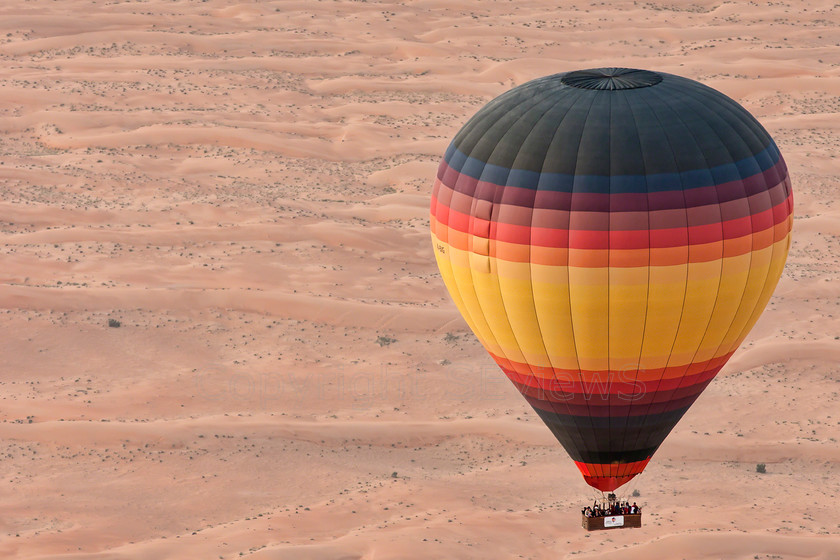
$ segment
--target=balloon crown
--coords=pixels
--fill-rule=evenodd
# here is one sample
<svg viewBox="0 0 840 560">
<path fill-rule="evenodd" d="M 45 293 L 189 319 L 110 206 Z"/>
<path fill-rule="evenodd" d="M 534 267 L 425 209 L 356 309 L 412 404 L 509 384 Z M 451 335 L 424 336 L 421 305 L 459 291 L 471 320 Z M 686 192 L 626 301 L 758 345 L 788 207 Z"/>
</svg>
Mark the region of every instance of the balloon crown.
<svg viewBox="0 0 840 560">
<path fill-rule="evenodd" d="M 562 78 L 560 83 L 577 88 L 597 90 L 622 90 L 649 87 L 660 83 L 663 79 L 661 75 L 653 71 L 625 68 L 598 68 L 568 72 Z"/>
</svg>

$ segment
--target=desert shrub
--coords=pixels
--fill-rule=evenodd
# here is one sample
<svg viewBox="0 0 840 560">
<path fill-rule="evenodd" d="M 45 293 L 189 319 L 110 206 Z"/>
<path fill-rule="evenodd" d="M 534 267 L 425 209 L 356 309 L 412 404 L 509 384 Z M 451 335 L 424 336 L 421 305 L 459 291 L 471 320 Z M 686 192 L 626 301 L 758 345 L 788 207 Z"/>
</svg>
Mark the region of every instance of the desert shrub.
<svg viewBox="0 0 840 560">
<path fill-rule="evenodd" d="M 460 336 L 453 334 L 455 333 L 448 332 L 444 338 L 444 341 L 448 343 L 453 343 L 457 342 L 460 338 Z"/>
<path fill-rule="evenodd" d="M 766 464 L 764 463 L 758 463 L 756 466 L 756 472 L 762 474 L 766 473 Z"/>
<path fill-rule="evenodd" d="M 117 328 L 121 327 L 121 322 L 115 319 L 109 317 L 108 322 L 108 326 L 112 328 Z"/>
</svg>

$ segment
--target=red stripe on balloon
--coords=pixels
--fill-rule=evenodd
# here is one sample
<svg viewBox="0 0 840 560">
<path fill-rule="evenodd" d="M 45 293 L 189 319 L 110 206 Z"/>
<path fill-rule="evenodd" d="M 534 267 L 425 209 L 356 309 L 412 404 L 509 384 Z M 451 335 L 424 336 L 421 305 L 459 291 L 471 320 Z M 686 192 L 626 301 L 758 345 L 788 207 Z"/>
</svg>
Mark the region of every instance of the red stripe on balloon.
<svg viewBox="0 0 840 560">
<path fill-rule="evenodd" d="M 703 372 L 686 376 L 645 382 L 623 382 L 583 383 L 579 381 L 567 384 L 548 379 L 540 380 L 532 377 L 525 382 L 520 381 L 524 377 L 514 373 L 506 373 L 511 381 L 523 395 L 550 402 L 566 403 L 570 402 L 579 403 L 591 402 L 595 404 L 608 402 L 649 403 L 655 399 L 654 395 L 674 395 L 676 391 L 706 383 L 716 376 L 722 365 Z M 546 381 L 539 386 L 534 385 L 541 381 Z"/>
<path fill-rule="evenodd" d="M 769 229 L 787 220 L 791 212 L 791 205 L 788 198 L 779 204 L 765 211 L 743 218 L 705 225 L 643 231 L 639 230 L 612 231 L 544 228 L 492 222 L 489 234 L 491 238 L 502 242 L 549 247 L 567 247 L 571 249 L 596 250 L 612 249 L 621 250 L 651 248 L 669 248 L 689 245 L 700 245 L 738 238 L 748 234 Z M 450 209 L 447 215 L 434 216 L 438 222 L 459 232 L 472 235 L 471 216 Z M 433 199 L 432 204 L 436 204 L 437 200 Z"/>
<path fill-rule="evenodd" d="M 578 382 L 593 383 L 610 375 L 610 370 L 577 370 L 537 366 L 532 366 L 528 364 L 507 359 L 489 352 L 491 356 L 508 376 L 515 375 L 514 381 L 527 384 L 536 387 L 548 387 L 552 390 L 564 390 L 567 382 Z M 693 375 L 721 367 L 727 362 L 735 351 L 695 364 L 672 366 L 654 369 L 634 369 L 628 368 L 620 371 L 624 378 L 623 381 L 628 381 L 631 375 L 635 381 L 640 375 L 658 380 L 665 378 L 681 378 L 687 375 Z M 620 372 L 613 370 L 614 375 Z"/>
<path fill-rule="evenodd" d="M 576 465 L 588 484 L 604 492 L 612 492 L 642 472 L 650 460 L 649 456 L 646 460 L 627 463 L 600 464 L 594 463 L 586 463 L 575 461 Z"/>
</svg>

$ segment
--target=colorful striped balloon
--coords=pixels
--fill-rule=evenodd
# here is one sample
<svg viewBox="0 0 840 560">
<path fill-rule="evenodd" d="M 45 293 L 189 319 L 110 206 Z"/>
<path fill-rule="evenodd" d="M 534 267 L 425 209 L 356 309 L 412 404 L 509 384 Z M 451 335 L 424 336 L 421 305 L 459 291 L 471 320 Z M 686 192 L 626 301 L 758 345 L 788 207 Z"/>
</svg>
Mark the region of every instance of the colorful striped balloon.
<svg viewBox="0 0 840 560">
<path fill-rule="evenodd" d="M 456 135 L 439 166 L 431 203 L 431 232 L 438 265 L 450 295 L 476 336 L 562 444 L 591 486 L 610 492 L 640 473 L 676 423 L 735 351 L 763 311 L 781 275 L 789 248 L 792 223 L 792 192 L 784 160 L 769 134 L 744 108 L 726 96 L 695 81 L 665 73 L 619 68 L 603 68 L 552 75 L 516 87 L 487 104 Z"/>
</svg>

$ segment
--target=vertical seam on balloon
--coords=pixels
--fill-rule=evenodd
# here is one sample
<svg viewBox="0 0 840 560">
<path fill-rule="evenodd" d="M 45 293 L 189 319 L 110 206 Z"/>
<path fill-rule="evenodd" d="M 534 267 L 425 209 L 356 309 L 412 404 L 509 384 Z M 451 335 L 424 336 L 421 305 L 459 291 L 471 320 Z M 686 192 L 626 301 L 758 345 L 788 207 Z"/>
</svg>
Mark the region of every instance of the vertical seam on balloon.
<svg viewBox="0 0 840 560">
<path fill-rule="evenodd" d="M 544 384 L 541 379 L 534 370 L 534 366 L 529 363 L 522 349 L 522 345 L 515 329 L 508 318 L 508 326 L 518 347 L 519 352 L 524 358 L 523 362 L 529 369 L 533 378 L 544 393 L 546 393 Z M 514 165 L 520 154 L 525 142 L 530 136 L 534 129 L 544 116 L 555 108 L 563 99 L 557 99 L 554 103 L 544 109 L 539 117 L 535 120 L 532 128 L 526 136 L 510 163 L 511 167 L 509 173 L 514 170 Z M 500 295 L 502 305 L 507 314 L 507 305 L 501 285 L 500 276 L 497 274 L 495 278 Z M 545 401 L 558 416 L 560 414 L 554 403 L 546 399 Z M 539 318 L 536 311 L 536 305 L 534 302 L 534 316 L 537 329 L 539 333 Z M 541 337 L 539 343 L 543 346 L 543 351 L 547 357 L 549 357 Z M 533 222 L 533 204 L 531 204 L 531 222 Z M 528 249 L 530 259 L 530 239 Z M 533 285 L 531 281 L 532 289 L 532 302 L 533 300 Z M 530 275 L 530 263 L 528 267 Z M 529 237 L 531 233 L 529 230 Z"/>
<path fill-rule="evenodd" d="M 463 303 L 465 300 L 463 293 L 465 289 L 459 283 L 455 277 L 454 270 L 453 273 L 453 280 L 452 285 Z M 477 324 L 473 316 L 474 314 L 465 302 L 463 305 L 464 312 L 469 316 L 470 321 L 473 325 Z M 445 253 L 445 257 L 449 263 L 450 269 L 454 269 L 454 267 L 451 256 L 450 252 Z M 446 244 L 452 246 L 449 242 L 449 228 L 445 227 L 442 231 L 446 233 Z M 459 177 L 451 188 L 456 192 L 457 185 L 461 175 Z M 440 206 L 443 203 L 437 201 L 436 205 Z"/>
<path fill-rule="evenodd" d="M 476 295 L 476 301 L 478 302 L 479 310 L 484 317 L 485 322 L 488 326 L 489 330 L 496 342 L 496 346 L 502 351 L 503 355 L 502 357 L 506 359 L 510 363 L 511 361 L 506 352 L 498 342 L 498 337 L 495 332 L 489 321 L 486 320 L 486 314 L 480 300 Z M 539 92 L 542 94 L 538 100 L 531 104 L 529 108 L 522 113 L 517 119 L 517 121 L 519 120 L 542 101 L 547 96 L 558 89 L 562 89 L 564 86 L 558 84 L 557 86 L 546 88 L 544 92 Z M 523 355 L 523 363 L 529 366 L 529 369 L 532 369 L 532 373 L 533 375 L 533 370 L 524 358 L 521 347 L 516 339 L 516 335 L 509 321 L 507 326 L 514 338 L 514 340 L 517 344 L 519 353 Z M 472 202 L 471 215 L 472 220 L 477 199 L 474 197 Z M 499 289 L 501 304 L 504 308 L 505 304 L 504 299 L 501 293 L 500 286 Z M 496 192 L 498 192 L 500 187 L 503 189 L 505 185 L 496 185 Z M 507 169 L 509 177 L 511 169 Z M 494 203 L 496 198 L 496 193 L 494 193 Z M 472 278 L 472 270 L 470 267 L 470 274 Z M 474 286 L 474 277 L 471 279 Z M 498 276 L 496 280 L 498 284 Z M 502 134 L 502 139 L 505 134 Z M 480 181 L 480 174 L 478 178 Z M 490 157 L 486 158 L 490 160 Z M 490 128 L 492 128 L 492 124 Z M 491 156 L 492 158 L 492 151 Z"/>
<path fill-rule="evenodd" d="M 578 377 L 582 387 L 582 376 L 580 370 L 579 356 L 577 354 L 577 347 L 574 341 L 574 326 L 571 311 L 571 299 L 570 290 L 571 286 L 569 270 L 569 251 L 570 246 L 569 239 L 567 235 L 566 244 L 567 249 L 565 266 L 566 272 L 566 281 L 569 288 L 567 291 L 569 299 L 569 325 L 575 351 L 574 359 L 577 365 Z M 588 454 L 587 436 L 581 429 L 581 425 L 577 419 L 574 423 L 574 428 L 578 435 L 578 440 L 581 444 L 581 449 L 578 454 L 585 464 L 587 461 L 583 454 L 584 450 Z M 576 419 L 581 418 L 581 414 L 574 414 L 568 404 L 564 402 L 569 412 L 569 416 Z M 572 203 L 572 193 L 570 193 L 568 212 L 569 220 L 571 220 Z M 576 99 L 575 103 L 588 97 L 581 93 Z M 590 418 L 588 418 L 593 437 L 594 435 L 594 425 Z M 557 131 L 548 146 L 551 147 L 557 137 Z M 574 187 L 574 171 L 572 174 L 572 191 Z M 565 227 L 569 232 L 569 223 Z M 593 102 L 590 98 L 590 107 Z M 581 138 L 582 136 L 583 128 L 581 128 Z"/>
<path fill-rule="evenodd" d="M 765 306 L 757 305 L 764 297 L 768 288 L 772 283 L 774 290 L 781 277 L 784 267 L 780 273 L 779 277 L 775 278 L 769 272 L 772 267 L 773 261 L 779 247 L 778 242 L 774 241 L 771 246 L 770 264 L 768 267 L 768 273 L 761 291 L 757 299 L 757 303 L 745 325 L 745 328 L 756 321 L 766 308 L 766 303 Z M 743 331 L 739 334 L 739 338 L 746 337 L 750 329 L 745 332 Z M 786 236 L 790 240 L 792 229 L 789 229 Z M 786 256 L 789 248 L 786 246 L 783 250 Z M 789 182 L 789 175 L 786 174 L 785 180 Z M 773 234 L 775 238 L 775 226 Z"/>
<path fill-rule="evenodd" d="M 606 287 L 607 305 L 606 345 L 607 367 L 607 416 L 608 428 L 607 433 L 608 449 L 608 453 L 612 454 L 613 419 L 612 416 L 612 398 L 610 392 L 612 386 L 613 376 L 610 363 L 611 350 L 610 343 L 610 292 L 612 271 L 610 266 L 611 230 L 612 192 L 612 153 L 611 146 L 608 142 L 607 147 L 608 189 L 607 200 L 608 204 L 607 215 L 607 283 Z M 609 133 L 611 134 L 612 109 L 615 93 L 610 91 L 607 106 L 609 115 L 608 119 Z M 604 475 L 611 475 L 608 470 Z"/>
<path fill-rule="evenodd" d="M 499 351 L 504 354 L 495 334 L 487 321 L 479 304 L 478 312 L 481 312 L 483 321 L 487 326 L 487 330 L 492 340 L 487 341 L 500 349 Z M 467 291 L 467 287 L 458 282 L 453 271 L 453 278 L 455 278 L 453 284 L 463 302 L 467 300 L 463 294 Z M 470 317 L 473 324 L 478 324 L 475 318 L 476 313 L 465 302 L 464 309 Z M 464 175 L 459 173 L 454 185 L 451 187 L 454 192 L 458 192 L 457 189 L 459 183 Z M 470 281 L 473 285 L 472 290 L 476 300 L 479 300 L 475 292 L 474 283 L 472 277 L 471 267 L 467 266 L 470 276 Z M 451 256 L 446 255 L 450 262 L 450 266 L 454 269 Z M 465 252 L 470 253 L 469 246 Z M 501 356 L 504 360 L 507 357 L 503 355 Z M 447 244 L 448 242 L 448 229 L 447 231 Z M 480 333 L 474 333 L 477 335 Z"/>
<path fill-rule="evenodd" d="M 743 124 L 743 115 L 741 114 L 736 113 L 735 108 L 736 107 L 729 107 L 725 106 L 721 109 L 727 111 L 733 118 L 741 120 Z M 719 122 L 725 126 L 729 127 L 735 134 L 738 134 L 734 127 L 733 127 L 724 119 L 719 119 Z M 685 413 L 688 409 L 689 404 L 688 406 L 682 407 L 683 411 L 681 415 L 680 416 Z M 688 90 L 687 94 L 693 97 L 695 97 L 691 94 L 694 92 Z M 760 295 L 759 298 L 756 298 L 756 307 L 760 299 Z M 749 127 L 745 126 L 745 128 L 752 132 L 752 131 L 751 127 Z M 701 102 L 705 101 L 702 99 L 697 100 Z M 730 157 L 730 159 L 733 160 L 733 164 L 734 162 L 734 158 Z M 751 253 L 750 257 L 752 260 L 752 250 Z M 699 396 L 699 392 L 695 397 Z M 685 88 L 683 91 L 686 92 Z M 727 331 L 727 335 L 728 333 L 730 331 Z M 672 391 L 672 395 L 673 393 L 675 391 Z M 679 419 L 677 419 L 678 423 Z M 676 425 L 676 421 L 675 424 L 673 425 Z M 720 137 L 719 134 L 718 137 Z"/>
<path fill-rule="evenodd" d="M 463 304 L 463 309 L 462 313 L 466 315 L 465 320 L 468 324 L 468 326 L 477 324 L 469 307 L 466 303 L 463 303 L 465 299 L 463 296 L 464 289 L 459 284 L 454 272 L 454 266 L 452 261 L 451 250 L 444 253 L 453 277 L 452 287 Z M 434 215 L 439 225 L 438 214 L 439 208 L 443 206 L 450 210 L 449 206 L 443 204 L 436 195 L 434 201 Z M 458 182 L 462 179 L 462 175 L 459 173 L 453 185 L 446 185 L 449 188 L 453 191 L 453 195 L 457 192 Z M 441 229 L 441 233 L 445 234 L 446 239 L 442 240 L 451 247 L 449 240 L 449 226 L 447 225 Z M 445 185 L 443 178 L 439 178 L 441 184 Z M 436 237 L 440 238 L 436 232 L 434 232 L 435 236 Z M 478 337 L 479 333 L 474 333 Z M 469 320 L 467 322 L 466 320 L 468 316 Z M 450 197 L 450 205 L 451 203 L 451 195 Z M 454 300 L 451 293 L 450 296 Z M 479 330 L 476 325 L 476 330 Z M 454 142 L 450 145 L 454 145 Z"/>
<path fill-rule="evenodd" d="M 650 205 L 649 195 L 646 192 L 645 200 L 647 208 L 648 238 L 647 287 L 646 296 L 645 313 L 639 350 L 635 374 L 632 387 L 636 387 L 635 383 L 638 381 L 642 353 L 644 349 L 644 345 L 650 301 L 651 256 Z M 634 122 L 636 135 L 639 141 L 639 154 L 646 186 L 647 184 L 647 174 L 644 156 L 642 152 L 642 142 L 638 127 L 638 123 L 633 109 L 633 105 L 627 96 L 623 97 L 629 110 L 629 113 Z M 622 442 L 622 449 L 626 448 L 627 426 L 629 425 L 632 405 L 628 405 L 628 411 L 625 420 L 625 433 Z"/>
<path fill-rule="evenodd" d="M 780 278 L 773 278 L 772 270 L 774 257 L 778 251 L 777 243 L 773 242 L 770 247 L 770 255 L 764 280 L 755 300 L 755 303 L 741 330 L 735 340 L 737 344 L 733 343 L 732 352 L 736 351 L 740 346 L 744 339 L 752 329 L 754 323 L 764 310 L 766 305 L 761 305 L 762 300 L 769 285 L 777 283 Z M 751 256 L 755 252 L 755 248 L 752 249 Z M 753 241 L 755 238 L 755 231 L 753 231 Z M 775 227 L 772 227 L 773 232 L 775 235 Z M 755 241 L 752 246 L 755 247 Z"/>
<path fill-rule="evenodd" d="M 722 214 L 720 211 L 720 196 L 715 188 L 718 213 L 720 217 L 721 239 L 722 239 L 719 276 L 717 289 L 715 295 L 715 300 L 708 317 L 707 324 L 702 335 L 699 339 L 697 348 L 694 352 L 692 358 L 688 363 L 678 385 L 668 394 L 668 399 L 662 402 L 670 402 L 672 398 L 682 386 L 687 374 L 694 362 L 694 359 L 699 352 L 715 314 L 718 304 L 723 277 L 724 262 L 723 257 L 723 231 Z M 685 130 L 691 137 L 698 150 L 702 155 L 708 170 L 709 164 L 707 155 L 702 151 L 695 135 L 685 123 L 678 111 L 671 106 L 666 99 L 659 97 L 660 101 L 670 109 L 683 126 Z M 723 145 L 723 141 L 715 129 L 709 128 Z M 727 147 L 727 151 L 730 155 L 730 159 L 734 162 L 734 158 Z M 676 86 L 677 90 L 683 89 L 677 84 Z"/>
<path fill-rule="evenodd" d="M 781 277 L 775 278 L 770 274 L 773 264 L 774 257 L 777 253 L 778 249 L 778 244 L 774 241 L 770 246 L 771 252 L 764 281 L 755 299 L 755 303 L 744 325 L 736 338 L 737 344 L 733 343 L 733 347 L 731 351 L 734 352 L 749 332 L 757 319 L 763 312 L 765 308 L 761 303 L 766 291 L 771 284 L 775 285 Z M 775 237 L 775 225 L 771 228 Z M 754 248 L 751 252 L 751 257 L 755 250 Z M 789 230 L 787 235 L 791 235 Z M 754 236 L 755 231 L 753 231 L 753 240 Z"/>
<path fill-rule="evenodd" d="M 772 267 L 773 257 L 777 251 L 775 240 L 771 246 L 771 253 L 770 260 L 767 266 L 767 275 L 765 276 L 763 285 L 756 298 L 753 308 L 745 322 L 743 327 L 736 338 L 736 343 L 731 344 L 731 349 L 727 352 L 734 352 L 740 345 L 743 340 L 751 329 L 754 323 L 763 311 L 765 306 L 759 305 L 769 284 L 778 282 L 778 278 L 771 280 L 770 270 Z M 755 131 L 755 125 L 758 124 L 758 129 L 767 137 L 768 141 L 767 147 L 774 147 L 778 153 L 778 162 L 785 163 L 781 153 L 766 130 L 753 117 L 753 122 L 747 123 L 754 125 L 746 128 L 759 139 Z M 739 118 L 743 117 L 736 109 L 740 107 L 736 102 L 730 100 L 734 106 L 726 109 L 731 113 Z M 751 262 L 755 249 L 754 234 L 757 233 L 753 230 L 751 234 L 753 241 L 753 248 L 751 251 Z M 789 180 L 789 176 L 785 166 L 785 177 L 782 181 Z M 772 229 L 775 237 L 775 223 Z M 766 190 L 762 191 L 769 196 Z M 790 235 L 790 229 L 787 234 Z M 727 335 L 731 334 L 727 331 Z"/>
<path fill-rule="evenodd" d="M 750 235 L 753 248 L 750 252 L 749 260 L 750 264 L 747 268 L 747 278 L 745 279 L 744 286 L 741 292 L 741 302 L 743 301 L 743 297 L 746 292 L 747 285 L 749 277 L 749 271 L 751 268 L 753 258 L 755 242 L 753 232 L 751 231 Z M 723 257 L 721 257 L 721 277 L 719 283 L 718 292 L 712 314 L 703 336 L 700 341 L 701 346 L 703 340 L 707 334 L 712 318 L 714 315 L 714 311 L 717 306 L 717 302 L 723 277 Z M 706 368 L 720 351 L 723 346 L 723 342 L 731 330 L 731 325 L 730 325 L 714 352 L 705 363 L 704 368 Z M 709 128 L 726 148 L 730 155 L 733 165 L 736 161 L 732 154 L 731 150 L 726 145 L 720 135 L 720 132 L 716 129 L 707 124 Z M 731 132 L 744 142 L 742 137 L 735 128 L 730 125 L 726 120 L 721 118 L 719 124 L 729 128 Z M 749 196 L 747 196 L 746 187 L 743 185 L 744 177 L 740 177 L 740 170 L 739 173 L 740 181 L 743 187 L 747 205 L 750 206 Z M 741 117 L 733 111 L 726 107 L 725 106 L 722 110 L 727 112 L 734 117 Z M 698 102 L 703 103 L 704 100 L 696 97 L 689 91 L 685 93 L 691 97 L 695 98 Z M 672 396 L 677 391 L 683 387 L 682 379 L 680 383 L 672 392 Z M 737 317 L 741 304 L 740 302 L 732 316 L 733 318 Z M 693 364 L 697 354 L 700 349 L 700 345 L 695 352 L 690 364 Z M 725 240 L 723 240 L 723 234 L 722 215 L 721 218 L 722 243 L 725 244 Z M 715 191 L 718 202 L 720 204 L 719 196 L 716 189 Z M 699 397 L 700 393 L 695 394 L 695 400 Z M 707 385 L 711 380 L 711 379 L 705 382 Z M 752 211 L 750 211 L 750 215 L 752 215 Z"/>
<path fill-rule="evenodd" d="M 521 92 L 518 88 L 504 93 L 492 100 L 467 121 L 454 137 L 450 145 L 459 147 L 462 143 L 470 141 L 473 134 L 477 134 L 479 141 L 484 135 L 499 119 L 499 114 L 503 115 L 511 109 L 505 107 L 511 102 L 518 106 L 521 102 L 516 99 L 527 99 L 531 90 L 538 87 L 540 79 L 522 85 Z M 482 129 L 480 125 L 490 123 Z M 474 148 L 475 142 L 469 147 Z"/>
<path fill-rule="evenodd" d="M 731 107 L 724 105 L 722 110 L 726 111 L 730 115 L 742 121 L 742 123 L 749 124 L 751 125 L 756 123 L 761 125 L 750 115 L 754 122 L 744 121 L 744 114 L 745 110 L 741 107 L 736 105 Z M 755 236 L 751 226 L 751 230 L 750 235 L 752 248 L 750 252 L 750 264 L 748 268 L 747 278 L 745 281 L 744 288 L 741 294 L 742 304 L 744 295 L 746 292 L 747 285 L 749 278 L 749 271 L 751 270 L 755 249 Z M 759 305 L 761 299 L 761 295 L 766 287 L 767 278 L 765 278 L 765 282 L 755 301 L 753 308 L 747 320 L 744 324 L 744 328 L 746 328 Z M 732 325 L 730 325 L 717 348 L 709 361 L 709 362 L 720 353 L 721 349 L 725 348 L 724 343 L 726 339 L 732 332 Z M 762 131 L 767 137 L 769 141 L 765 148 L 772 146 L 776 146 L 767 132 L 762 129 Z M 731 130 L 737 134 L 737 132 L 726 120 L 721 118 L 720 121 L 723 125 L 728 126 Z M 760 141 L 760 137 L 756 136 L 753 130 L 753 127 L 745 126 L 756 138 Z M 741 303 L 733 316 L 733 320 L 737 316 L 741 310 Z M 749 196 L 747 195 L 745 187 L 744 192 L 747 204 L 750 206 Z M 736 340 L 745 334 L 742 329 L 736 338 Z M 775 246 L 771 251 L 771 264 L 772 262 L 772 256 L 775 252 Z M 735 344 L 733 349 L 737 349 L 740 344 Z M 783 161 L 780 151 L 779 153 L 779 160 Z M 766 189 L 762 192 L 770 196 Z M 702 103 L 704 99 L 698 99 L 698 101 Z M 714 130 L 715 134 L 720 138 L 719 134 Z M 771 200 L 770 206 L 772 209 L 772 198 Z M 768 265 L 768 273 L 769 271 L 770 265 Z M 750 216 L 753 214 L 751 209 Z M 731 350 L 727 350 L 728 354 Z M 691 95 L 690 91 L 688 95 Z M 736 103 L 733 100 L 732 103 Z M 738 138 L 741 138 L 740 134 Z M 734 162 L 734 158 L 731 158 Z"/>
<path fill-rule="evenodd" d="M 676 329 L 667 360 L 652 396 L 656 394 L 667 369 L 671 354 L 672 353 L 679 334 L 679 327 L 682 322 L 683 313 L 684 313 L 688 287 L 688 277 L 690 258 L 690 244 L 687 244 L 687 261 L 685 265 L 685 285 L 682 303 Z M 666 140 L 670 140 L 665 130 L 657 113 L 644 97 L 640 97 L 640 102 L 644 103 L 650 110 L 651 115 L 656 121 Z M 681 176 L 677 171 L 676 175 L 679 181 L 680 189 L 683 199 L 683 209 L 685 213 L 686 235 L 686 239 L 688 239 L 688 215 L 684 190 Z M 653 399 L 646 407 L 644 414 L 640 415 L 640 423 L 642 418 L 649 416 L 650 411 L 653 403 Z M 672 157 L 675 170 L 678 170 L 678 165 L 669 141 L 668 146 L 668 150 Z M 634 443 L 634 447 L 639 445 L 641 432 L 639 432 Z"/>
<path fill-rule="evenodd" d="M 438 218 L 438 213 L 439 207 L 443 206 L 443 204 L 438 197 L 440 190 L 437 184 L 433 188 L 433 199 L 431 213 L 439 227 L 441 222 Z M 449 244 L 448 237 L 448 228 L 444 227 L 441 231 L 446 234 L 445 243 Z M 450 254 L 448 253 L 443 253 L 451 268 L 452 266 Z M 441 239 L 438 232 L 433 230 L 432 232 L 433 238 Z M 453 281 L 453 287 L 458 291 L 458 295 L 462 300 L 456 281 Z M 469 310 L 463 305 L 465 313 L 469 314 Z M 443 184 L 442 180 L 437 179 L 436 183 Z"/>
<path fill-rule="evenodd" d="M 533 242 L 533 233 L 534 205 L 532 205 L 531 212 L 531 227 L 529 231 L 529 274 L 532 298 L 537 326 L 541 339 L 543 336 L 540 321 L 540 315 L 537 309 L 537 304 L 534 290 L 533 273 L 533 263 L 531 257 L 531 249 Z M 576 94 L 573 101 L 569 106 L 555 128 L 551 138 L 546 145 L 546 152 L 544 155 L 540 170 L 540 175 L 542 175 L 552 145 L 558 133 L 561 124 L 575 103 L 585 95 L 581 92 Z M 561 368 L 556 368 L 544 343 L 543 345 L 547 359 L 551 367 L 551 372 L 555 382 L 558 382 L 555 370 Z M 565 414 L 570 417 L 574 417 L 568 403 L 564 400 L 562 403 L 566 410 Z M 582 442 L 586 441 L 575 422 L 574 429 L 578 436 L 578 441 Z M 557 407 L 559 403 L 549 402 L 559 417 L 561 414 Z M 566 274 L 568 283 L 568 254 L 567 252 L 566 263 Z M 539 178 L 536 186 L 535 199 L 539 192 Z M 556 107 L 556 103 L 550 110 L 545 113 L 547 113 Z M 573 438 L 572 443 L 576 443 Z M 567 431 L 572 432 L 571 428 Z M 566 246 L 568 247 L 568 238 Z M 577 363 L 577 355 L 575 359 Z"/>
<path fill-rule="evenodd" d="M 512 361 L 508 355 L 508 353 L 499 343 L 499 338 L 492 325 L 487 319 L 487 314 L 480 300 L 476 293 L 476 300 L 478 303 L 478 307 L 488 327 L 496 342 L 496 345 L 504 355 L 503 357 L 510 363 Z M 546 88 L 539 97 L 535 96 L 532 99 L 534 102 L 517 117 L 513 124 L 522 120 L 533 108 L 538 106 L 545 99 L 548 94 L 558 88 Z M 516 349 L 523 358 L 523 362 L 530 367 L 524 359 L 524 355 L 511 325 L 506 316 L 504 319 L 517 345 Z M 490 155 L 487 159 L 492 159 L 492 155 L 501 143 L 501 139 L 505 137 L 508 132 L 514 128 L 512 124 L 500 137 Z M 474 196 L 472 202 L 470 213 L 470 224 L 474 220 L 475 210 L 478 198 Z M 504 185 L 498 183 L 495 187 L 492 204 L 495 205 L 495 200 L 500 189 L 504 190 Z M 499 297 L 502 307 L 505 307 L 504 298 L 501 293 L 501 289 L 498 285 L 498 276 L 496 281 L 499 292 Z M 472 266 L 469 270 L 473 286 L 475 286 L 475 277 L 473 274 Z M 507 168 L 507 172 L 508 178 L 512 169 Z M 477 178 L 480 182 L 481 175 Z M 491 257 L 488 254 L 488 262 Z M 491 210 L 491 219 L 492 217 L 492 208 Z M 470 236 L 474 235 L 470 232 Z M 485 166 L 488 164 L 485 161 Z"/>
<path fill-rule="evenodd" d="M 570 197 L 570 217 L 569 230 L 571 233 L 571 217 L 573 213 L 574 197 L 576 186 L 577 169 L 580 153 L 580 146 L 582 142 L 584 132 L 595 97 L 593 94 L 589 99 L 590 103 L 580 131 L 576 152 L 575 167 L 572 173 L 572 181 Z M 575 349 L 576 359 L 578 366 L 578 374 L 582 390 L 586 390 L 584 385 L 583 376 L 580 365 L 580 355 L 575 334 L 573 304 L 571 291 L 571 248 L 569 251 L 569 266 L 567 266 L 567 272 L 569 275 L 569 299 L 570 319 L 572 338 Z M 593 438 L 597 440 L 595 425 L 590 413 L 588 416 Z M 568 241 L 569 246 L 571 247 L 571 234 Z M 587 447 L 587 455 L 593 455 Z M 585 438 L 584 442 L 588 441 Z"/>
<path fill-rule="evenodd" d="M 500 357 L 510 363 L 511 361 L 507 353 L 499 342 L 499 338 L 492 325 L 487 319 L 487 315 L 475 289 L 475 278 L 473 274 L 472 267 L 467 268 L 472 286 L 473 294 L 478 305 L 477 313 L 480 313 L 483 321 L 487 326 L 487 330 L 492 338 L 492 342 L 502 355 Z M 475 192 L 471 200 L 470 220 L 472 221 L 477 198 Z M 468 288 L 460 286 L 456 280 L 455 284 L 460 294 Z M 477 178 L 480 182 L 480 178 L 487 166 L 487 162 L 483 162 L 482 171 Z M 490 127 L 486 128 L 479 139 L 488 133 L 495 123 L 492 123 Z M 456 183 L 453 187 L 453 191 L 456 189 L 458 181 L 460 181 L 464 175 L 459 173 Z M 540 100 L 534 100 L 532 107 L 538 104 Z M 470 316 L 472 317 L 476 314 L 470 311 Z M 467 252 L 472 253 L 468 246 Z M 523 116 L 521 115 L 516 119 L 518 120 Z M 472 236 L 472 232 L 468 235 Z M 472 320 L 475 324 L 475 319 Z M 464 154 L 468 157 L 470 155 Z"/>
</svg>

